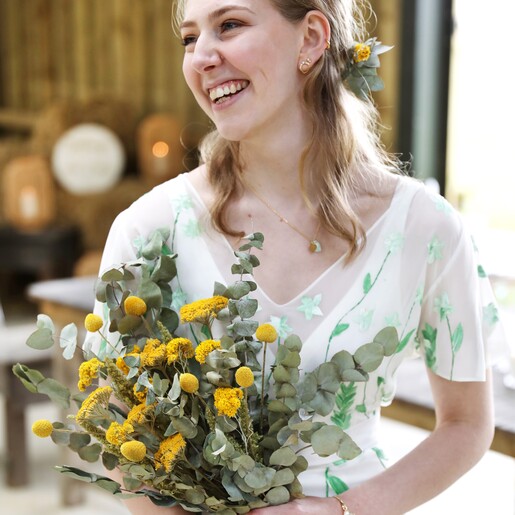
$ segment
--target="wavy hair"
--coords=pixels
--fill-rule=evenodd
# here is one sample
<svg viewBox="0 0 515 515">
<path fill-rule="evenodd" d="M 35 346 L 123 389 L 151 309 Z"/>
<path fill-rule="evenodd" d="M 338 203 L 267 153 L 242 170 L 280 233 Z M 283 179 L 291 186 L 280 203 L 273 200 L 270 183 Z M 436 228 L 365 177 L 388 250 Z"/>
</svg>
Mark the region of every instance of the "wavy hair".
<svg viewBox="0 0 515 515">
<path fill-rule="evenodd" d="M 379 116 L 373 102 L 360 100 L 345 86 L 342 76 L 348 64 L 348 53 L 354 43 L 365 39 L 366 13 L 372 13 L 367 0 L 268 0 L 284 18 L 295 24 L 300 23 L 309 11 L 316 10 L 322 12 L 328 20 L 331 28 L 331 44 L 306 77 L 302 100 L 312 124 L 312 138 L 302 154 L 299 167 L 299 175 L 306 203 L 312 208 L 305 189 L 306 173 L 314 173 L 321 188 L 317 214 L 325 229 L 348 242 L 350 246 L 347 256 L 348 261 L 356 256 L 366 242 L 365 231 L 351 206 L 350 192 L 355 190 L 356 180 L 365 177 L 379 177 L 386 172 L 399 172 L 399 165 L 395 158 L 386 152 L 379 138 Z M 215 129 L 204 138 L 200 146 L 201 161 L 207 164 L 210 182 L 216 194 L 211 213 L 214 227 L 223 233 L 235 236 L 244 236 L 230 226 L 225 216 L 228 201 L 236 195 L 242 171 L 239 142 L 225 140 Z M 176 19 L 182 19 L 184 0 L 177 1 Z M 311 172 L 306 172 L 306 163 L 309 159 Z"/>
</svg>

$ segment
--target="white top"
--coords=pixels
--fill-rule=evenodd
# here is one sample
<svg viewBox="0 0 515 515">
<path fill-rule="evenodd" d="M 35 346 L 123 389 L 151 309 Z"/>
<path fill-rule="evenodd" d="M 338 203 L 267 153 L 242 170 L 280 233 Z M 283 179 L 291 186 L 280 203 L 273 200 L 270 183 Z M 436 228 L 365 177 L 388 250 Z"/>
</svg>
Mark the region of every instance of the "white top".
<svg viewBox="0 0 515 515">
<path fill-rule="evenodd" d="M 361 482 L 381 471 L 386 459 L 379 443 L 378 427 L 380 408 L 392 401 L 395 389 L 395 372 L 405 358 L 421 355 L 436 374 L 455 381 L 484 381 L 487 346 L 503 337 L 498 322 L 497 308 L 485 273 L 478 261 L 477 251 L 458 214 L 445 199 L 430 192 L 420 182 L 401 176 L 388 211 L 367 231 L 367 245 L 361 254 L 346 266 L 342 256 L 301 293 L 285 304 L 277 305 L 260 287 L 251 295 L 259 301 L 260 309 L 255 317 L 258 321 L 273 323 L 282 339 L 293 332 L 301 337 L 303 344 L 301 355 L 303 371 L 310 371 L 342 349 L 352 352 L 372 339 L 384 326 L 396 326 L 401 342 L 396 353 L 385 359 L 367 383 L 343 383 L 336 397 L 336 408 L 328 418 L 351 435 L 364 452 L 354 460 L 346 462 L 335 457 L 321 458 L 305 452 L 311 468 L 300 476 L 306 495 L 333 495 Z M 178 277 L 174 285 L 173 307 L 177 309 L 186 302 L 211 296 L 215 280 L 227 285 L 235 281 L 230 268 L 236 260 L 228 240 L 210 226 L 208 210 L 184 174 L 155 188 L 117 217 L 109 234 L 102 263 L 102 270 L 118 263 L 135 259 L 135 250 L 153 230 L 166 226 L 171 228 L 170 246 L 177 254 Z"/>
</svg>

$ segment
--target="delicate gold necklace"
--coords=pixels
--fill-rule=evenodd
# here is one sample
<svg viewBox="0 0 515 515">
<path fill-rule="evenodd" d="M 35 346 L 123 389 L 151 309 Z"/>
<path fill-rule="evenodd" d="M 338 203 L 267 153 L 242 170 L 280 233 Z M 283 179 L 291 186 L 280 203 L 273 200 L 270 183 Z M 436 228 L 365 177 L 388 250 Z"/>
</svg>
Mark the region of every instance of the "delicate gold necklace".
<svg viewBox="0 0 515 515">
<path fill-rule="evenodd" d="M 312 253 L 319 253 L 322 251 L 322 247 L 320 243 L 317 238 L 321 226 L 321 222 L 319 221 L 315 234 L 312 239 L 299 229 L 292 224 L 283 216 L 275 209 L 263 198 L 262 198 L 252 186 L 246 183 L 245 182 L 245 186 L 249 188 L 258 199 L 272 212 L 278 217 L 281 222 L 283 222 L 309 242 L 309 251 Z"/>
</svg>

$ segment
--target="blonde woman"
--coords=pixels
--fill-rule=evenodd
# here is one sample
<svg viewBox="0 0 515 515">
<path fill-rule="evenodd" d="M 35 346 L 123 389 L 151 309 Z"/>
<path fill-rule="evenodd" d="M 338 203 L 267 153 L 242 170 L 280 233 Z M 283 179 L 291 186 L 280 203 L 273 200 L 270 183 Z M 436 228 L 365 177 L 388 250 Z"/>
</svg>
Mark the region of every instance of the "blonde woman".
<svg viewBox="0 0 515 515">
<path fill-rule="evenodd" d="M 319 458 L 305 451 L 310 467 L 300 477 L 307 497 L 283 505 L 251 511 L 257 515 L 316 514 L 396 515 L 409 511 L 442 492 L 479 460 L 488 448 L 493 435 L 492 404 L 485 355 L 486 338 L 496 329 L 482 323 L 481 309 L 492 302 L 487 281 L 477 275 L 476 253 L 459 217 L 443 199 L 427 192 L 421 184 L 398 173 L 396 163 L 382 150 L 376 131 L 376 113 L 371 102 L 355 94 L 343 79 L 355 61 L 355 41 L 363 41 L 361 14 L 354 0 L 181 0 L 175 16 L 184 48 L 183 74 L 198 103 L 216 126 L 203 143 L 200 167 L 152 190 L 116 219 L 105 250 L 103 266 L 133 258 L 135 242 L 160 226 L 173 226 L 173 248 L 178 254 L 178 277 L 174 301 L 176 305 L 211 295 L 213 281 L 231 283 L 230 268 L 243 235 L 258 231 L 265 235 L 265 243 L 255 275 L 260 321 L 274 323 L 281 338 L 294 331 L 303 339 L 302 367 L 310 371 L 342 348 L 352 352 L 386 325 L 396 326 L 402 342 L 393 356 L 386 358 L 367 383 L 343 384 L 335 411 L 328 417 L 350 434 L 364 451 L 357 459 L 343 463 L 335 457 Z M 379 438 L 380 409 L 393 397 L 396 370 L 403 360 L 418 353 L 425 357 L 437 415 L 437 425 L 431 436 L 396 464 L 385 470 Z M 181 508 L 157 508 L 145 499 L 127 503 L 134 514 L 187 513 Z"/>
</svg>

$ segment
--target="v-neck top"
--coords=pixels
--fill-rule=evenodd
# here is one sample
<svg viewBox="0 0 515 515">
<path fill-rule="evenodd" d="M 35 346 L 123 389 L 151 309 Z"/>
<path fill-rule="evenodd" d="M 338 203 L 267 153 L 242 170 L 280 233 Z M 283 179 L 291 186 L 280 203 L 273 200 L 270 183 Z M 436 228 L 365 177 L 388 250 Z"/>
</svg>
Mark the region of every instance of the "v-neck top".
<svg viewBox="0 0 515 515">
<path fill-rule="evenodd" d="M 303 341 L 301 355 L 303 372 L 310 371 L 343 349 L 353 353 L 361 345 L 371 342 L 376 334 L 387 325 L 397 328 L 400 342 L 394 354 L 386 358 L 366 383 L 350 382 L 342 383 L 337 393 L 334 411 L 326 418 L 350 434 L 364 451 L 359 457 L 347 463 L 334 456 L 323 459 L 305 451 L 310 467 L 300 478 L 306 494 L 322 496 L 341 492 L 380 472 L 387 463 L 380 443 L 378 425 L 381 406 L 390 403 L 395 391 L 395 372 L 407 357 L 421 356 L 433 372 L 447 379 L 457 381 L 484 381 L 488 347 L 502 345 L 503 334 L 498 321 L 498 310 L 485 272 L 478 260 L 477 249 L 458 212 L 442 197 L 430 192 L 421 182 L 400 175 L 390 206 L 367 232 L 367 242 L 362 252 L 348 264 L 343 255 L 300 293 L 284 304 L 276 304 L 260 286 L 252 294 L 260 306 L 255 318 L 260 322 L 268 322 L 275 326 L 279 335 L 279 344 L 291 333 L 297 334 Z M 102 261 L 102 269 L 136 258 L 136 250 L 153 230 L 163 227 L 171 228 L 170 246 L 177 255 L 177 277 L 172 284 L 174 292 L 172 305 L 177 311 L 184 303 L 212 296 L 214 283 L 231 284 L 236 279 L 231 273 L 231 265 L 237 261 L 226 237 L 214 229 L 210 222 L 209 212 L 187 177 L 183 174 L 153 189 L 117 217 L 110 231 Z M 273 364 L 274 354 L 273 350 L 267 354 L 267 365 Z"/>
</svg>

